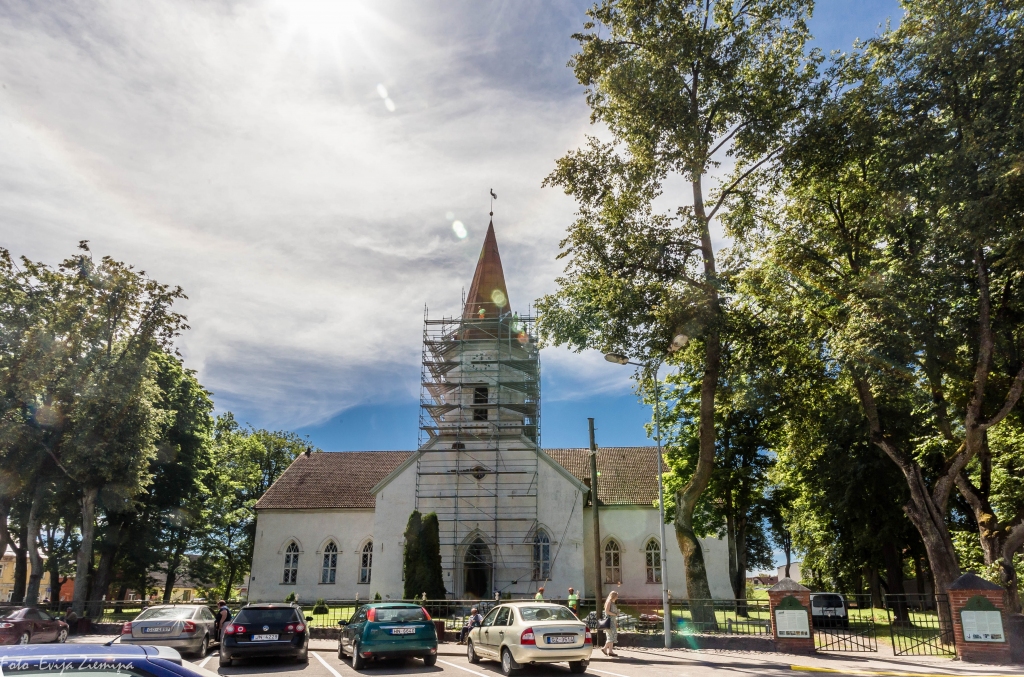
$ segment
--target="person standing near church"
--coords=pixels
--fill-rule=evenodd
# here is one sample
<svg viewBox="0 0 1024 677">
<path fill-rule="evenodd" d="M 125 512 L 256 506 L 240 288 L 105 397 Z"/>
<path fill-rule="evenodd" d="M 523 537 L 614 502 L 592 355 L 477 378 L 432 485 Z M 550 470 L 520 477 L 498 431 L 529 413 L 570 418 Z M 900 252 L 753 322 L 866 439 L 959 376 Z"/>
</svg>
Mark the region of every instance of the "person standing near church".
<svg viewBox="0 0 1024 677">
<path fill-rule="evenodd" d="M 608 622 L 606 633 L 607 640 L 602 648 L 602 652 L 609 656 L 619 656 L 614 651 L 614 645 L 617 640 L 617 621 L 618 611 L 616 603 L 618 596 L 618 591 L 611 591 L 608 596 L 604 605 L 604 617 Z"/>
<path fill-rule="evenodd" d="M 567 607 L 579 618 L 579 597 L 575 592 L 573 587 L 568 587 Z"/>
<path fill-rule="evenodd" d="M 535 596 L 535 601 L 540 602 L 545 601 L 543 595 L 545 588 L 542 586 L 538 588 L 538 591 Z"/>
</svg>

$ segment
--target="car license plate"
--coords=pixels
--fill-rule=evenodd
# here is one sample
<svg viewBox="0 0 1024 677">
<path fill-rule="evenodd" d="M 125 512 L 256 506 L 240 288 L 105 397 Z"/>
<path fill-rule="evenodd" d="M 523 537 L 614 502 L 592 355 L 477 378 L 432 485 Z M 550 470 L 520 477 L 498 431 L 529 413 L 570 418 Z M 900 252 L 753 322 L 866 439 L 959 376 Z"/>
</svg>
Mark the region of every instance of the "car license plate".
<svg viewBox="0 0 1024 677">
<path fill-rule="evenodd" d="M 279 639 L 279 634 L 253 634 L 252 637 L 252 641 L 273 641 Z"/>
<path fill-rule="evenodd" d="M 825 609 L 823 613 L 827 616 L 835 616 L 835 610 L 831 609 Z"/>
<path fill-rule="evenodd" d="M 144 633 L 169 633 L 172 629 L 169 627 L 144 627 L 143 630 Z"/>
<path fill-rule="evenodd" d="M 575 643 L 577 638 L 574 636 L 546 636 L 546 642 L 550 644 L 570 644 Z"/>
<path fill-rule="evenodd" d="M 392 635 L 400 635 L 415 634 L 415 628 L 392 628 L 390 631 Z"/>
</svg>

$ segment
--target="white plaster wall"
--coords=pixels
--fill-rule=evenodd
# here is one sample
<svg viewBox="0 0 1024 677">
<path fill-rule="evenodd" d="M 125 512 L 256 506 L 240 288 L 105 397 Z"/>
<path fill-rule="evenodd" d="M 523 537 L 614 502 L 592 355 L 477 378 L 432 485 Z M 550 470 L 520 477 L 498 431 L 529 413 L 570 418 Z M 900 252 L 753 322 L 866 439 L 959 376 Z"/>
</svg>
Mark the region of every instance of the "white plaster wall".
<svg viewBox="0 0 1024 677">
<path fill-rule="evenodd" d="M 658 509 L 641 506 L 603 506 L 600 511 L 601 549 L 612 537 L 619 543 L 622 572 L 622 586 L 613 586 L 602 581 L 602 591 L 605 596 L 613 589 L 618 589 L 621 598 L 661 598 L 661 585 L 646 583 L 646 566 L 645 547 L 650 537 L 660 541 Z M 733 597 L 728 579 L 728 550 L 724 540 L 713 538 L 701 539 L 712 598 L 728 599 Z M 668 587 L 674 599 L 687 597 L 683 557 L 676 541 L 673 527 L 669 523 L 666 527 L 667 548 L 663 548 L 664 566 L 667 573 Z M 593 595 L 594 573 L 593 528 L 591 507 L 586 507 L 583 522 L 585 549 L 583 572 L 586 595 Z"/>
<path fill-rule="evenodd" d="M 566 597 L 569 585 L 579 589 L 582 583 L 579 573 L 583 567 L 584 546 L 582 538 L 584 498 L 580 489 L 545 460 L 541 458 L 538 463 L 538 525 L 546 530 L 551 541 L 551 573 L 549 581 L 534 581 L 529 578 L 505 590 L 515 597 L 523 594 L 534 595 L 540 585 L 546 586 L 545 597 L 559 599 Z M 528 556 L 532 559 L 532 545 L 530 543 Z"/>
<path fill-rule="evenodd" d="M 336 510 L 263 510 L 258 512 L 252 569 L 249 584 L 249 601 L 282 602 L 290 592 L 295 592 L 300 601 L 313 601 L 318 598 L 331 599 L 353 599 L 357 592 L 365 599 L 370 586 L 358 584 L 360 547 L 373 535 L 374 515 L 372 510 Z M 337 576 L 335 584 L 321 584 L 322 549 L 328 538 L 334 539 L 339 549 Z M 294 539 L 300 550 L 297 580 L 294 585 L 282 583 L 285 547 Z M 375 569 L 378 558 L 375 545 L 374 561 Z"/>
<path fill-rule="evenodd" d="M 415 508 L 416 484 L 416 466 L 415 461 L 384 487 L 377 495 L 373 531 L 381 548 L 379 553 L 375 547 L 375 559 L 371 585 L 358 587 L 367 589 L 371 596 L 378 592 L 384 597 L 389 595 L 394 599 L 401 599 L 404 592 L 404 585 L 402 580 L 404 552 L 404 533 L 410 515 Z M 449 578 L 444 581 L 449 585 Z"/>
</svg>

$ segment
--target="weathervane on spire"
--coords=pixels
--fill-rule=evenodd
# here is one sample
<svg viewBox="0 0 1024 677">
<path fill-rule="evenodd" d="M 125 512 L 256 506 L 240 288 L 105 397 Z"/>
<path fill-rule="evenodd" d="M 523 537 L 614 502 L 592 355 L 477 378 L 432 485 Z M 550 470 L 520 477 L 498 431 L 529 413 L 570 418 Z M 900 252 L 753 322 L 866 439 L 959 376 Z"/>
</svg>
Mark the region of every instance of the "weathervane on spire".
<svg viewBox="0 0 1024 677">
<path fill-rule="evenodd" d="M 490 210 L 490 216 L 493 217 L 493 203 L 497 198 L 497 196 L 492 187 L 490 190 L 491 203 Z"/>
</svg>

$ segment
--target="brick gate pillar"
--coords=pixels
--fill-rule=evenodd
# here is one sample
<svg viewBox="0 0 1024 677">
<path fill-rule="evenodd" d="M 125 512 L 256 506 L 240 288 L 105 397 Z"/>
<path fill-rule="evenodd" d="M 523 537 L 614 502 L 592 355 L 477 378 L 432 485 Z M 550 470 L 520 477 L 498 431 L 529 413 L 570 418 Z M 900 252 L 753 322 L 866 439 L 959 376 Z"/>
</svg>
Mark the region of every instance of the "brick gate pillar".
<svg viewBox="0 0 1024 677">
<path fill-rule="evenodd" d="M 810 590 L 789 578 L 784 578 L 768 590 L 773 633 L 777 651 L 792 653 L 813 653 L 815 649 L 813 632 L 811 626 Z"/>
<path fill-rule="evenodd" d="M 1007 639 L 1004 589 L 969 572 L 958 578 L 948 589 L 948 596 L 952 617 L 955 644 L 958 656 L 963 660 L 969 662 L 1001 664 L 1011 662 L 1010 647 Z"/>
</svg>

